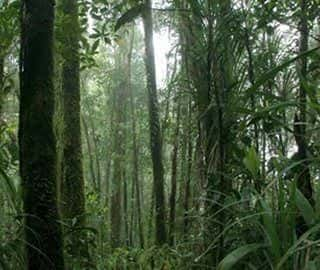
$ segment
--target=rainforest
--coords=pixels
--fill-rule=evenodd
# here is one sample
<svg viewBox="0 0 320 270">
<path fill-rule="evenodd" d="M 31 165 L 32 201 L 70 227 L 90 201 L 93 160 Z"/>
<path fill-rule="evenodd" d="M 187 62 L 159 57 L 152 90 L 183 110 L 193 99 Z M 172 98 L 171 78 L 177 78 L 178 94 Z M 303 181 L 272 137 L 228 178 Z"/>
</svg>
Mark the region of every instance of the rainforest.
<svg viewBox="0 0 320 270">
<path fill-rule="evenodd" d="M 0 270 L 298 270 L 320 270 L 320 0 L 0 0 Z"/>
</svg>

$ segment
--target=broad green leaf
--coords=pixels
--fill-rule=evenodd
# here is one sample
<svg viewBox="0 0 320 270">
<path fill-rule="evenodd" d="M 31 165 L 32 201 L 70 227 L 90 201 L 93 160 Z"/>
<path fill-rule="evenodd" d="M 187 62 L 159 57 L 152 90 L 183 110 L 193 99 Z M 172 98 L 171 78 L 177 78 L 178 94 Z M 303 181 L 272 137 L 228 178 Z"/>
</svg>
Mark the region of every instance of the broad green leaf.
<svg viewBox="0 0 320 270">
<path fill-rule="evenodd" d="M 247 244 L 247 245 L 240 247 L 236 249 L 227 255 L 220 263 L 218 267 L 218 270 L 226 270 L 233 269 L 233 266 L 237 263 L 244 257 L 250 253 L 254 252 L 260 248 L 264 247 L 266 245 L 262 244 Z"/>
<path fill-rule="evenodd" d="M 254 178 L 257 178 L 259 173 L 260 163 L 259 157 L 258 156 L 254 148 L 255 147 L 251 147 L 245 157 L 243 161 L 246 167 L 250 172 Z"/>
<path fill-rule="evenodd" d="M 260 203 L 263 211 L 262 215 L 263 221 L 263 226 L 266 234 L 269 239 L 271 246 L 270 248 L 275 258 L 275 262 L 276 260 L 277 262 L 281 255 L 281 251 L 280 253 L 281 247 L 280 240 L 277 231 L 277 226 L 273 216 L 271 208 L 268 205 L 263 199 L 260 199 Z"/>
<path fill-rule="evenodd" d="M 307 225 L 310 226 L 314 224 L 315 220 L 315 213 L 313 208 L 307 199 L 301 192 L 297 187 L 296 191 L 296 195 L 295 198 L 296 204 L 304 219 Z"/>
</svg>

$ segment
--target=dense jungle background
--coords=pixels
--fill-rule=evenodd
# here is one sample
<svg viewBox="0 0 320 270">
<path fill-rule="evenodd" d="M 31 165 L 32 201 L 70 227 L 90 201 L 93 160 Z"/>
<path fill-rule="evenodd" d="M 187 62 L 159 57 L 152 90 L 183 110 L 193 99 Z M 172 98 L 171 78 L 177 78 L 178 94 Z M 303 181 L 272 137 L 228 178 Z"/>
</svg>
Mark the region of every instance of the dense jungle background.
<svg viewBox="0 0 320 270">
<path fill-rule="evenodd" d="M 222 270 L 235 269 L 320 270 L 320 5 L 319 0 L 8 0 L 0 0 L 0 269 L 8 270 L 149 269 L 213 269 Z"/>
</svg>

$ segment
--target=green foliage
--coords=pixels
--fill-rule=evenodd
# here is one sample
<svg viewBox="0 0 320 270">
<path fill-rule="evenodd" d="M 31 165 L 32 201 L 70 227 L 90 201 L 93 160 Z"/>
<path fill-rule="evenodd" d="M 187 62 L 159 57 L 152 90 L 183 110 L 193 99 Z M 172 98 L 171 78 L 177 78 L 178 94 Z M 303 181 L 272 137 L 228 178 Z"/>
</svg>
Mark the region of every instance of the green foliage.
<svg viewBox="0 0 320 270">
<path fill-rule="evenodd" d="M 227 255 L 220 263 L 218 267 L 218 270 L 226 270 L 233 269 L 234 265 L 239 263 L 239 261 L 249 254 L 258 250 L 258 249 L 263 247 L 263 245 L 261 244 L 249 244 L 240 247 L 236 249 Z"/>
<path fill-rule="evenodd" d="M 78 0 L 80 21 L 81 95 L 81 113 L 87 124 L 87 132 L 83 132 L 83 162 L 86 192 L 86 226 L 80 226 L 78 218 L 60 221 L 64 229 L 65 257 L 72 269 L 160 269 L 214 269 L 309 270 L 320 269 L 319 249 L 320 195 L 319 175 L 320 137 L 319 126 L 320 106 L 318 93 L 320 77 L 319 70 L 319 6 L 316 0 L 307 1 L 310 50 L 298 53 L 298 33 L 301 23 L 301 1 L 238 1 L 180 0 L 153 1 L 156 65 L 165 62 L 166 67 L 156 66 L 157 70 L 167 75 L 158 90 L 159 108 L 161 119 L 166 200 L 171 195 L 172 154 L 175 137 L 177 107 L 181 108 L 180 134 L 178 140 L 176 216 L 175 243 L 171 246 L 154 246 L 154 196 L 150 148 L 143 36 L 141 25 L 133 23 L 143 14 L 145 1 L 129 0 Z M 20 1 L 0 1 L 0 58 L 5 58 L 4 73 L 5 81 L 0 94 L 0 167 L 0 269 L 25 269 L 23 228 L 22 196 L 18 174 L 17 124 L 19 92 L 16 88 L 18 71 L 19 13 Z M 113 249 L 111 245 L 110 198 L 118 179 L 113 175 L 118 165 L 113 161 L 118 158 L 122 159 L 118 164 L 123 168 L 121 178 L 127 181 L 119 183 L 122 196 L 115 208 L 122 216 L 120 248 Z M 61 15 L 59 1 L 57 1 L 56 24 L 56 90 L 61 88 L 62 41 L 74 33 L 74 27 L 62 28 L 70 18 Z M 306 105 L 306 123 L 297 123 L 306 126 L 305 136 L 307 155 L 305 160 L 300 159 L 293 132 L 295 115 L 299 116 L 302 105 Z M 138 177 L 141 184 L 142 230 L 145 237 L 145 248 L 140 247 L 133 155 L 135 149 L 138 156 Z M 308 199 L 297 187 L 297 179 L 305 163 L 310 171 L 314 201 Z M 71 251 L 75 236 L 82 250 L 89 249 L 89 261 Z M 132 92 L 133 111 L 119 104 L 128 98 L 129 88 Z M 308 62 L 308 73 L 302 77 L 299 70 L 303 58 Z M 61 128 L 61 103 L 56 110 L 56 126 Z M 306 101 L 301 104 L 299 97 L 300 85 L 308 95 Z M 137 148 L 134 149 L 132 124 L 135 116 Z M 129 46 L 134 30 L 133 53 L 128 61 Z M 119 129 L 122 140 L 115 144 L 115 133 Z M 306 229 L 301 233 L 297 223 L 302 221 Z M 122 122 L 116 117 L 119 110 L 123 117 Z M 164 53 L 167 44 L 171 48 Z M 123 209 L 127 203 L 126 216 Z"/>
<path fill-rule="evenodd" d="M 299 189 L 296 189 L 295 194 L 295 200 L 297 207 L 302 215 L 307 225 L 310 227 L 315 224 L 316 219 L 317 221 L 317 216 L 316 216 L 313 208 L 310 203 L 304 196 Z"/>
<path fill-rule="evenodd" d="M 22 231 L 21 200 L 20 188 L 18 188 L 17 173 L 17 162 L 16 157 L 17 157 L 15 141 L 13 140 L 14 135 L 9 127 L 4 126 L 0 126 L 0 203 L 0 212 L 2 217 L 0 223 L 0 268 L 5 270 L 16 269 L 22 269 L 24 262 L 23 249 L 24 237 Z"/>
<path fill-rule="evenodd" d="M 269 80 L 273 79 L 279 72 L 286 68 L 293 63 L 302 58 L 304 58 L 311 55 L 316 52 L 320 49 L 320 47 L 316 47 L 312 49 L 311 49 L 296 56 L 273 68 L 264 74 L 263 75 L 262 77 L 258 78 L 257 83 L 256 81 L 255 85 L 248 89 L 248 94 L 250 95 L 255 92 L 258 88 Z"/>
<path fill-rule="evenodd" d="M 0 2 L 0 36 L 1 40 L 0 47 L 0 58 L 4 57 L 5 56 L 12 45 L 14 41 L 14 40 L 18 38 L 19 24 L 19 17 L 18 17 L 20 5 L 20 1 L 16 0 L 14 1 L 3 1 L 3 3 Z"/>
<path fill-rule="evenodd" d="M 243 161 L 246 167 L 250 172 L 252 175 L 256 180 L 259 174 L 260 166 L 260 161 L 258 156 L 253 146 L 248 151 Z"/>
<path fill-rule="evenodd" d="M 123 248 L 119 248 L 115 250 L 105 258 L 102 267 L 112 270 L 121 269 L 143 269 L 148 270 L 154 269 L 159 270 L 170 269 L 174 270 L 177 269 L 182 269 L 185 267 L 190 267 L 193 263 L 190 257 L 184 255 L 181 251 L 170 248 L 167 246 L 160 248 L 155 246 L 151 246 L 150 248 L 143 250 L 135 248 L 129 249 Z"/>
</svg>

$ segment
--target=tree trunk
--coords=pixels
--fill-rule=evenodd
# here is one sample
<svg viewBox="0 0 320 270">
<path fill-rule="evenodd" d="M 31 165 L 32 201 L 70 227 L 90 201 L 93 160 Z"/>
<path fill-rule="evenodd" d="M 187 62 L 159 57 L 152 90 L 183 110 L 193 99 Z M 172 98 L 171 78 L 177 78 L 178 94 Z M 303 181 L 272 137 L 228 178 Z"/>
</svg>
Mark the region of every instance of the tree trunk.
<svg viewBox="0 0 320 270">
<path fill-rule="evenodd" d="M 20 152 L 20 172 L 22 180 L 25 224 L 26 250 L 26 268 L 32 270 L 64 270 L 63 243 L 57 203 L 57 179 L 56 174 L 57 158 L 56 141 L 53 122 L 55 100 L 53 80 L 53 48 L 54 4 L 53 0 L 30 0 L 22 2 L 22 36 L 20 81 L 21 85 L 20 94 L 19 140 Z"/>
<path fill-rule="evenodd" d="M 122 222 L 121 214 L 122 212 L 122 198 L 121 200 L 122 195 L 121 188 L 123 180 L 122 168 L 122 164 L 121 155 L 122 149 L 121 149 L 123 141 L 123 137 L 119 126 L 123 124 L 120 116 L 119 119 L 119 111 L 117 111 L 115 117 L 115 121 L 114 126 L 116 125 L 118 126 L 113 128 L 115 128 L 113 142 L 113 151 L 114 155 L 113 162 L 113 173 L 111 189 L 111 204 L 110 208 L 111 220 L 111 244 L 112 248 L 116 248 L 120 246 L 121 238 L 120 238 Z M 114 108 L 119 107 L 118 103 L 120 102 L 118 97 L 115 102 Z M 116 92 L 119 92 L 119 89 L 117 89 Z M 114 94 L 117 95 L 117 93 Z"/>
<path fill-rule="evenodd" d="M 296 141 L 298 148 L 298 152 L 299 160 L 304 161 L 301 165 L 301 169 L 298 176 L 297 183 L 299 189 L 309 201 L 313 204 L 313 200 L 312 195 L 313 194 L 311 181 L 310 170 L 308 165 L 307 156 L 307 150 L 306 131 L 307 121 L 306 117 L 307 99 L 306 90 L 303 82 L 306 78 L 308 71 L 308 61 L 306 57 L 302 57 L 300 63 L 300 76 L 299 101 L 299 116 L 297 113 L 295 119 L 295 124 L 294 133 Z M 307 0 L 302 0 L 300 6 L 301 4 L 301 8 L 300 35 L 300 45 L 299 52 L 302 53 L 308 51 L 308 42 L 309 36 L 307 8 L 308 2 Z"/>
<path fill-rule="evenodd" d="M 166 217 L 165 210 L 164 178 L 162 155 L 162 149 L 161 130 L 159 117 L 157 93 L 154 52 L 153 41 L 153 24 L 151 6 L 151 0 L 146 0 L 145 4 L 146 6 L 143 15 L 143 20 L 145 35 L 145 51 L 146 49 L 145 61 L 147 76 L 148 101 L 149 119 L 150 138 L 152 162 L 153 166 L 153 178 L 155 194 L 155 208 L 156 230 L 156 243 L 159 245 L 166 243 L 167 239 L 165 224 Z"/>
<path fill-rule="evenodd" d="M 186 237 L 188 233 L 189 225 L 189 205 L 191 192 L 190 188 L 191 182 L 192 159 L 193 150 L 192 137 L 192 126 L 190 122 L 188 124 L 187 137 L 187 172 L 184 197 L 184 201 L 183 205 L 184 209 L 184 218 L 183 229 L 184 237 Z M 189 121 L 191 121 L 191 110 L 192 110 L 191 106 L 191 102 L 189 100 L 188 109 L 188 115 Z"/>
<path fill-rule="evenodd" d="M 85 120 L 84 115 L 81 116 L 84 131 L 87 145 L 89 160 L 89 164 L 91 179 L 93 186 L 94 190 L 97 191 L 98 189 L 98 187 L 95 173 L 94 168 L 94 162 L 93 151 L 92 146 L 90 140 L 90 136 L 86 119 Z"/>
<path fill-rule="evenodd" d="M 301 162 L 297 169 L 297 187 L 311 204 L 314 205 L 313 194 L 309 164 L 307 152 L 308 144 L 306 140 L 306 134 L 307 120 L 306 116 L 307 104 L 307 97 L 306 90 L 304 84 L 304 80 L 306 79 L 308 71 L 308 61 L 306 57 L 302 57 L 300 61 L 299 72 L 300 78 L 299 97 L 298 95 L 299 105 L 299 111 L 295 114 L 294 123 L 294 135 L 298 149 L 297 154 L 298 160 L 296 160 Z M 300 32 L 300 41 L 299 52 L 302 53 L 308 50 L 309 29 L 308 26 L 308 7 L 307 9 L 308 1 L 306 0 L 302 0 L 300 4 L 301 9 Z M 301 215 L 297 219 L 297 234 L 300 235 L 307 231 L 308 227 Z"/>
<path fill-rule="evenodd" d="M 118 87 L 114 88 L 114 104 L 115 116 L 113 146 L 113 176 L 112 180 L 111 201 L 111 244 L 113 248 L 117 248 L 121 245 L 121 241 L 122 219 L 123 215 L 122 211 L 125 210 L 122 197 L 126 195 L 121 193 L 123 193 L 122 185 L 125 185 L 124 180 L 125 172 L 125 161 L 124 163 L 125 155 L 125 121 L 126 99 L 127 96 L 126 91 L 126 87 L 125 83 L 121 82 Z"/>
<path fill-rule="evenodd" d="M 80 32 L 78 18 L 78 13 L 77 0 L 62 0 L 62 10 L 65 17 L 64 24 L 65 29 L 73 29 L 64 36 L 63 55 L 64 60 L 63 65 L 62 84 L 64 103 L 64 156 L 63 154 L 64 179 L 62 191 L 63 192 L 64 212 L 65 217 L 71 219 L 76 218 L 79 226 L 83 226 L 85 222 L 84 214 L 85 210 L 84 179 L 83 179 L 82 156 L 81 135 L 80 120 L 80 82 L 79 77 L 80 63 L 78 47 Z M 74 248 L 77 249 L 77 243 L 74 243 Z"/>
<path fill-rule="evenodd" d="M 123 176 L 123 208 L 124 226 L 124 233 L 125 233 L 124 237 L 126 246 L 129 247 L 130 243 L 129 234 L 129 226 L 128 207 L 128 187 L 127 174 L 126 176 L 125 171 L 124 169 Z"/>
<path fill-rule="evenodd" d="M 172 158 L 172 164 L 171 169 L 172 167 L 171 178 L 171 184 L 170 205 L 169 226 L 169 243 L 172 247 L 174 245 L 175 239 L 176 208 L 176 204 L 177 182 L 177 163 L 179 147 L 180 115 L 180 110 L 181 112 L 180 105 L 181 107 L 179 99 L 178 101 L 177 116 L 176 123 L 176 127 L 174 137 L 173 147 Z"/>
<path fill-rule="evenodd" d="M 99 155 L 98 137 L 97 136 L 95 126 L 92 117 L 89 117 L 89 121 L 92 133 L 92 140 L 94 148 L 95 157 L 96 169 L 96 183 L 97 187 L 96 191 L 98 196 L 99 199 L 101 195 L 101 186 L 102 182 L 101 175 L 101 169 Z"/>
<path fill-rule="evenodd" d="M 63 149 L 63 176 L 62 189 L 63 215 L 76 227 L 81 228 L 85 226 L 85 197 L 82 158 L 81 126 L 80 89 L 80 63 L 79 48 L 80 30 L 78 10 L 78 0 L 62 0 L 61 5 L 62 13 L 64 17 L 63 24 L 64 28 L 70 30 L 63 33 L 63 40 L 62 55 L 63 59 L 62 76 L 63 107 L 64 111 L 63 115 L 64 121 L 63 138 L 64 142 Z M 71 237 L 70 254 L 79 260 L 81 266 L 89 260 L 88 250 L 85 235 L 79 230 L 72 233 Z"/>
<path fill-rule="evenodd" d="M 134 38 L 134 33 L 133 31 L 131 42 L 131 47 L 129 51 L 128 60 L 128 85 L 130 100 L 130 109 L 132 120 L 132 131 L 133 153 L 133 184 L 135 187 L 135 197 L 137 210 L 137 214 L 139 234 L 139 239 L 141 248 L 144 248 L 144 237 L 143 226 L 142 213 L 140 184 L 139 173 L 139 153 L 137 141 L 137 126 L 136 113 L 132 87 L 131 82 L 131 71 L 132 53 Z"/>
</svg>

